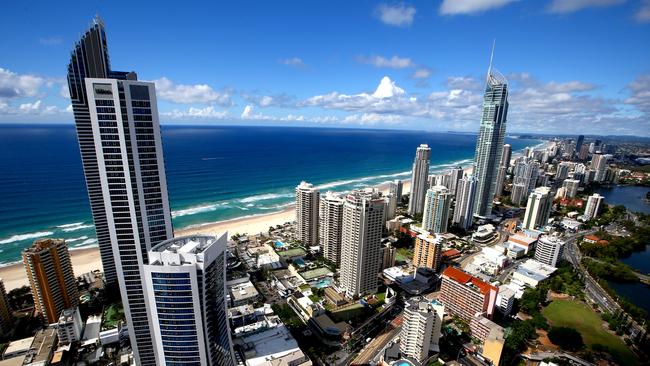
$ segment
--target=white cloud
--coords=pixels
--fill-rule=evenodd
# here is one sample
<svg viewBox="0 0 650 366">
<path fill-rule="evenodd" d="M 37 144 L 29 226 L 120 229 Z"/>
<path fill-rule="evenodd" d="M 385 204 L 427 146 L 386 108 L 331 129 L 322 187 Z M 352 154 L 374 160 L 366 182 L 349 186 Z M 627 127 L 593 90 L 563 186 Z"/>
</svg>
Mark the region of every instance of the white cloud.
<svg viewBox="0 0 650 366">
<path fill-rule="evenodd" d="M 440 13 L 445 15 L 472 14 L 479 13 L 504 6 L 517 0 L 443 0 L 439 10 Z M 565 2 L 570 0 L 561 0 Z"/>
<path fill-rule="evenodd" d="M 553 13 L 565 14 L 574 12 L 589 8 L 600 7 L 604 7 L 621 4 L 625 2 L 625 0 L 570 0 L 572 1 L 564 0 L 553 0 L 549 7 L 549 11 Z"/>
<path fill-rule="evenodd" d="M 628 111 L 621 107 L 622 100 L 601 97 L 595 91 L 599 88 L 594 84 L 575 80 L 542 82 L 527 73 L 509 74 L 509 100 L 508 131 L 550 132 L 577 132 L 588 130 L 614 131 L 626 134 L 638 133 L 640 126 L 649 125 L 638 116 L 640 111 L 650 115 L 650 74 L 641 76 L 627 86 L 631 96 L 626 100 Z M 409 94 L 386 76 L 373 93 L 346 94 L 337 92 L 313 96 L 298 103 L 297 107 L 314 107 L 351 112 L 348 116 L 339 119 L 339 123 L 376 124 L 425 123 L 438 128 L 459 129 L 474 131 L 478 128 L 481 116 L 484 87 L 484 80 L 466 76 L 448 77 L 443 89 L 435 90 L 425 97 Z M 633 110 L 630 114 L 629 105 Z"/>
<path fill-rule="evenodd" d="M 69 88 L 67 83 L 63 83 L 65 84 L 62 84 L 60 89 L 59 94 L 62 98 L 66 99 L 70 99 L 70 97 Z"/>
<path fill-rule="evenodd" d="M 413 78 L 418 79 L 426 79 L 430 77 L 431 75 L 431 70 L 427 68 L 422 68 L 415 70 L 412 75 Z"/>
<path fill-rule="evenodd" d="M 47 84 L 47 80 L 39 76 L 27 74 L 21 75 L 10 71 L 6 69 L 0 68 L 0 99 L 5 98 L 13 98 L 32 97 L 37 95 L 41 87 Z"/>
<path fill-rule="evenodd" d="M 362 63 L 370 64 L 378 68 L 386 68 L 401 69 L 408 68 L 416 66 L 411 59 L 402 57 L 395 55 L 389 58 L 374 55 L 369 57 L 361 56 L 358 57 L 357 60 Z"/>
<path fill-rule="evenodd" d="M 193 103 L 205 103 L 214 104 L 222 106 L 231 106 L 233 103 L 231 97 L 231 92 L 227 91 L 217 91 L 206 84 L 196 84 L 192 85 L 176 84 L 166 77 L 163 77 L 154 81 L 156 85 L 157 94 L 160 99 L 182 104 Z"/>
<path fill-rule="evenodd" d="M 637 77 L 634 81 L 633 81 L 627 85 L 626 89 L 629 91 L 630 95 L 625 101 L 625 103 L 634 106 L 639 110 L 646 114 L 646 117 L 650 117 L 650 73 Z"/>
<path fill-rule="evenodd" d="M 392 114 L 366 113 L 361 114 L 352 114 L 347 116 L 343 118 L 342 123 L 357 123 L 363 125 L 373 125 L 381 123 L 384 124 L 398 124 L 404 122 L 404 116 Z"/>
<path fill-rule="evenodd" d="M 295 104 L 294 101 L 295 98 L 284 93 L 269 95 L 270 94 L 261 93 L 258 91 L 254 91 L 252 92 L 242 92 L 241 95 L 243 99 L 250 103 L 263 108 L 274 106 L 275 107 L 291 107 Z"/>
<path fill-rule="evenodd" d="M 246 105 L 240 116 L 242 120 L 272 121 L 281 122 L 302 122 L 306 121 L 305 117 L 302 115 L 289 114 L 285 116 L 276 116 L 268 115 L 260 113 L 254 113 L 254 105 Z"/>
<path fill-rule="evenodd" d="M 163 116 L 168 117 L 174 119 L 193 118 L 204 119 L 224 119 L 229 117 L 228 111 L 215 109 L 213 106 L 209 106 L 202 108 L 190 107 L 186 110 L 181 110 L 175 109 L 170 112 L 165 112 L 159 113 Z"/>
<path fill-rule="evenodd" d="M 294 57 L 290 58 L 280 59 L 279 62 L 284 65 L 290 66 L 294 66 L 301 67 L 305 65 L 302 59 L 297 57 Z"/>
<path fill-rule="evenodd" d="M 637 21 L 644 23 L 650 22 L 650 0 L 644 0 L 641 4 L 641 6 L 634 16 Z"/>
<path fill-rule="evenodd" d="M 405 90 L 397 86 L 394 81 L 391 80 L 388 76 L 384 76 L 372 96 L 379 99 L 386 98 L 391 98 L 405 94 Z"/>
<path fill-rule="evenodd" d="M 376 8 L 376 12 L 380 20 L 384 23 L 388 25 L 402 27 L 410 26 L 413 22 L 414 17 L 416 13 L 416 9 L 412 6 L 406 6 L 405 4 L 393 5 L 381 4 Z"/>
<path fill-rule="evenodd" d="M 241 118 L 243 119 L 247 119 L 251 117 L 253 113 L 253 106 L 251 105 L 246 105 L 244 109 L 241 114 Z"/>
</svg>

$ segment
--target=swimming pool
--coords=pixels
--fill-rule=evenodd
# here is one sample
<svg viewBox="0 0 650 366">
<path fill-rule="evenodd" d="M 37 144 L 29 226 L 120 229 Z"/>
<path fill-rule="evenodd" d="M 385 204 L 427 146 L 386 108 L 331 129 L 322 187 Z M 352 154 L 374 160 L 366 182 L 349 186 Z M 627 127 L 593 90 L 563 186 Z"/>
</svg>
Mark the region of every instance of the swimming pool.
<svg viewBox="0 0 650 366">
<path fill-rule="evenodd" d="M 329 277 L 326 277 L 314 283 L 312 286 L 320 289 L 328 287 L 333 283 L 333 279 Z"/>
<path fill-rule="evenodd" d="M 286 247 L 287 245 L 281 241 L 277 240 L 276 240 L 274 244 L 275 248 L 279 249 L 282 248 Z"/>
<path fill-rule="evenodd" d="M 304 268 L 306 264 L 305 263 L 303 259 L 299 258 L 294 260 L 293 259 L 293 263 L 298 266 L 302 268 Z"/>
</svg>

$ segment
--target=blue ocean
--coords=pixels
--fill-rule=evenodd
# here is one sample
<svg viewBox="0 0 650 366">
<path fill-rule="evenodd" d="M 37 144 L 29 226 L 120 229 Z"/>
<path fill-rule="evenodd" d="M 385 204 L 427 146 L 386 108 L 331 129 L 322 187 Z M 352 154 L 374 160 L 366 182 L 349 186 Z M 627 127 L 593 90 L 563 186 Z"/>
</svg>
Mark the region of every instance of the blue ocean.
<svg viewBox="0 0 650 366">
<path fill-rule="evenodd" d="M 476 138 L 474 134 L 436 133 L 416 131 L 318 128 L 206 126 L 162 126 L 164 154 L 174 226 L 177 229 L 199 224 L 279 211 L 293 203 L 293 189 L 302 179 L 311 182 L 325 190 L 344 192 L 352 189 L 377 185 L 391 180 L 409 178 L 416 146 L 427 142 L 432 149 L 432 172 L 441 171 L 456 165 L 466 165 L 473 159 Z M 74 125 L 1 125 L 0 131 L 0 264 L 19 261 L 21 250 L 38 238 L 47 236 L 65 238 L 72 249 L 96 245 L 94 228 L 90 212 Z M 507 138 L 515 151 L 538 144 L 538 140 Z"/>
</svg>

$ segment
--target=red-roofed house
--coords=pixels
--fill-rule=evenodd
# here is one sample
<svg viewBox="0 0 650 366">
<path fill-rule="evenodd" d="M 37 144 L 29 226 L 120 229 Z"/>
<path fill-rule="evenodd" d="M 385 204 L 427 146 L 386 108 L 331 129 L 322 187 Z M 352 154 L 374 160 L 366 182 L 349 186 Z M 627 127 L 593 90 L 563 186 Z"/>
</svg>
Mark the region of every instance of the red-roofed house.
<svg viewBox="0 0 650 366">
<path fill-rule="evenodd" d="M 592 244 L 598 243 L 600 240 L 600 238 L 594 235 L 585 235 L 583 239 L 584 242 Z"/>
<path fill-rule="evenodd" d="M 494 312 L 498 292 L 498 288 L 455 267 L 447 267 L 442 273 L 442 282 L 439 299 L 445 306 L 447 311 L 452 315 L 456 315 L 469 322 L 477 313 L 483 314 L 490 319 Z"/>
</svg>

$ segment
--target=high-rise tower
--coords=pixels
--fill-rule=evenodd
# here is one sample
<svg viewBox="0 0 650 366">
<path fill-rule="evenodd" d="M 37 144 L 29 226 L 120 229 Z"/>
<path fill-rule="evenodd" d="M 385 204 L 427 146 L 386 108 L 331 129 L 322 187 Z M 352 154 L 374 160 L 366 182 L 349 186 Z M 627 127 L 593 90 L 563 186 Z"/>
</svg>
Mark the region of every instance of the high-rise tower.
<svg viewBox="0 0 650 366">
<path fill-rule="evenodd" d="M 417 148 L 412 170 L 411 189 L 411 193 L 409 198 L 408 213 L 413 216 L 423 212 L 429 169 L 431 149 L 426 144 L 422 144 Z"/>
<path fill-rule="evenodd" d="M 424 211 L 422 222 L 423 229 L 432 232 L 439 233 L 443 233 L 447 232 L 450 205 L 451 201 L 451 195 L 449 189 L 444 186 L 434 186 L 427 190 Z"/>
<path fill-rule="evenodd" d="M 362 191 L 354 191 L 347 195 L 343 210 L 343 228 L 340 283 L 350 297 L 355 297 L 375 292 L 377 288 L 377 274 L 381 271 L 382 259 L 381 237 L 384 224 L 383 220 L 384 214 L 384 200 L 378 193 Z"/>
<path fill-rule="evenodd" d="M 466 230 L 471 227 L 473 220 L 473 216 L 477 181 L 474 176 L 468 176 L 459 181 L 458 189 L 454 211 L 452 220 L 452 224 L 456 225 L 456 226 Z"/>
<path fill-rule="evenodd" d="M 341 260 L 341 248 L 343 220 L 343 207 L 346 200 L 332 192 L 327 192 L 325 196 L 320 199 L 319 226 L 319 239 L 322 249 L 324 257 L 340 266 Z"/>
<path fill-rule="evenodd" d="M 60 313 L 64 310 L 78 305 L 78 293 L 77 286 L 68 249 L 63 239 L 39 239 L 30 247 L 25 249 L 22 254 L 23 262 L 30 285 L 36 311 L 47 324 L 58 322 Z"/>
<path fill-rule="evenodd" d="M 109 284 L 113 283 L 117 277 L 136 363 L 143 366 L 156 364 L 142 282 L 143 274 L 142 265 L 148 262 L 148 251 L 157 244 L 173 236 L 165 173 L 155 87 L 153 83 L 137 81 L 134 73 L 112 72 L 109 66 L 105 31 L 101 21 L 95 20 L 93 25 L 76 45 L 68 70 L 68 78 L 83 165 L 103 262 Z"/>
<path fill-rule="evenodd" d="M 498 170 L 500 163 L 505 135 L 508 106 L 508 90 L 507 81 L 504 76 L 492 67 L 492 55 L 488 69 L 479 134 L 477 141 L 474 165 L 474 174 L 477 179 L 477 188 L 475 208 L 475 213 L 479 216 L 487 216 L 491 214 L 493 198 L 495 193 Z"/>
<path fill-rule="evenodd" d="M 306 246 L 313 246 L 318 244 L 319 235 L 318 228 L 319 202 L 319 190 L 311 184 L 303 181 L 295 188 L 296 202 L 296 231 L 297 239 L 301 241 Z"/>
<path fill-rule="evenodd" d="M 235 365 L 226 309 L 226 260 L 227 232 L 217 237 L 207 236 L 192 236 L 176 238 L 163 242 L 152 248 L 149 254 L 149 264 L 144 265 L 146 303 L 150 314 L 155 354 L 158 365 Z"/>
</svg>

